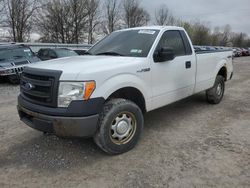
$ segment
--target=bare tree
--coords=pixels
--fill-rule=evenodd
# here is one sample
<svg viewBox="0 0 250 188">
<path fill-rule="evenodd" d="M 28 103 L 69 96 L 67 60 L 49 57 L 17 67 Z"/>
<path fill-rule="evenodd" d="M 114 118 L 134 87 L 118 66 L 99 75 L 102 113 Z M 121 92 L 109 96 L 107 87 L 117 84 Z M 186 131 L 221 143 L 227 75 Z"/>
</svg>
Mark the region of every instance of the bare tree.
<svg viewBox="0 0 250 188">
<path fill-rule="evenodd" d="M 155 12 L 155 23 L 158 25 L 173 25 L 175 20 L 172 14 L 168 8 L 167 6 L 163 5 L 159 7 Z"/>
<path fill-rule="evenodd" d="M 147 24 L 150 20 L 150 16 L 148 12 L 141 7 L 140 6 L 138 0 L 125 0 L 123 1 L 124 15 L 124 20 L 128 28 L 140 26 L 147 25 Z"/>
<path fill-rule="evenodd" d="M 71 43 L 78 43 L 85 38 L 85 32 L 87 28 L 87 17 L 86 0 L 54 0 L 46 3 L 44 6 L 37 19 L 38 25 L 37 23 L 38 30 L 42 35 L 41 42 L 48 42 Z"/>
<path fill-rule="evenodd" d="M 231 26 L 228 24 L 224 26 L 222 36 L 220 41 L 220 45 L 223 46 L 227 46 L 228 42 L 229 43 L 231 32 Z"/>
<path fill-rule="evenodd" d="M 71 27 L 73 31 L 72 32 L 73 36 L 72 41 L 73 42 L 78 44 L 81 39 L 84 38 L 84 31 L 86 30 L 87 24 L 87 18 L 88 12 L 86 8 L 86 1 L 82 0 L 71 0 L 70 3 L 70 10 L 71 15 L 69 15 L 73 18 L 72 23 L 72 27 Z M 69 22 L 68 24 L 70 24 Z"/>
<path fill-rule="evenodd" d="M 249 44 L 248 42 L 250 41 L 248 37 L 245 33 L 232 33 L 232 35 L 231 40 L 234 46 L 237 47 L 249 47 L 246 45 L 250 45 Z"/>
<path fill-rule="evenodd" d="M 69 12 L 66 10 L 66 6 L 64 2 L 59 0 L 54 0 L 52 1 L 47 3 L 43 6 L 42 11 L 39 12 L 39 15 L 37 19 L 37 23 L 39 32 L 42 36 L 41 41 L 44 42 L 55 42 L 66 43 L 67 39 L 66 38 L 65 32 L 66 24 L 64 20 L 67 15 L 65 15 Z"/>
<path fill-rule="evenodd" d="M 118 22 L 120 17 L 119 11 L 120 7 L 120 5 L 117 0 L 106 0 L 104 5 L 105 9 L 104 15 L 105 17 L 103 25 L 103 31 L 105 34 L 109 34 L 117 29 Z"/>
<path fill-rule="evenodd" d="M 0 0 L 0 16 L 2 14 L 4 7 L 4 0 Z"/>
<path fill-rule="evenodd" d="M 195 22 L 196 23 L 192 24 L 192 31 L 191 38 L 194 44 L 197 45 L 208 45 L 210 44 L 210 40 L 211 32 L 210 27 L 207 26 L 209 25 L 205 23 Z"/>
<path fill-rule="evenodd" d="M 87 12 L 88 28 L 88 43 L 91 44 L 94 42 L 94 38 L 93 35 L 96 28 L 99 23 L 98 18 L 98 10 L 100 2 L 99 0 L 87 0 L 86 3 Z"/>
<path fill-rule="evenodd" d="M 4 0 L 0 0 L 0 26 L 2 23 L 2 19 L 3 21 L 2 17 L 4 6 Z"/>
<path fill-rule="evenodd" d="M 39 4 L 38 0 L 4 0 L 5 2 L 5 9 L 6 17 L 5 26 L 11 28 L 10 33 L 13 41 L 16 42 L 22 42 L 26 40 L 28 40 L 30 32 L 31 32 L 32 28 L 32 17 L 37 9 L 38 9 Z"/>
<path fill-rule="evenodd" d="M 215 46 L 219 46 L 220 44 L 220 38 L 221 34 L 220 29 L 219 27 L 215 27 L 213 32 L 210 37 L 210 45 Z"/>
</svg>

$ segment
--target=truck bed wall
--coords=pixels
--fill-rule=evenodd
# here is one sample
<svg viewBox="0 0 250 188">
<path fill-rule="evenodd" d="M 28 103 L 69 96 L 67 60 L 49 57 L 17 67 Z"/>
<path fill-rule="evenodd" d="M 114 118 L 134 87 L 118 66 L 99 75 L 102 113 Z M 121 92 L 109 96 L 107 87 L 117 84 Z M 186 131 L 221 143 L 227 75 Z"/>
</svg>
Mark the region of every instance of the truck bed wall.
<svg viewBox="0 0 250 188">
<path fill-rule="evenodd" d="M 219 71 L 222 67 L 226 67 L 228 72 L 232 71 L 231 63 L 232 65 L 232 51 L 217 51 L 215 52 L 200 52 L 196 53 L 197 64 L 196 83 L 195 89 L 194 93 L 196 93 L 206 90 L 214 86 L 215 79 Z"/>
</svg>

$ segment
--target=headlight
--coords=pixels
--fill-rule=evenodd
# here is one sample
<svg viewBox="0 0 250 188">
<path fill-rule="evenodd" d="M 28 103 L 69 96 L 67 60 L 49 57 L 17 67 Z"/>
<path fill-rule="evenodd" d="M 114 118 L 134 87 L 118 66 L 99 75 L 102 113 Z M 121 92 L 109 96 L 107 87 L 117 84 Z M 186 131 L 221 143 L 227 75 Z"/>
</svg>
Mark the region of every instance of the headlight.
<svg viewBox="0 0 250 188">
<path fill-rule="evenodd" d="M 68 107 L 71 102 L 75 100 L 88 100 L 93 92 L 95 88 L 95 83 L 94 81 L 91 81 L 87 82 L 60 82 L 58 96 L 58 107 Z"/>
</svg>

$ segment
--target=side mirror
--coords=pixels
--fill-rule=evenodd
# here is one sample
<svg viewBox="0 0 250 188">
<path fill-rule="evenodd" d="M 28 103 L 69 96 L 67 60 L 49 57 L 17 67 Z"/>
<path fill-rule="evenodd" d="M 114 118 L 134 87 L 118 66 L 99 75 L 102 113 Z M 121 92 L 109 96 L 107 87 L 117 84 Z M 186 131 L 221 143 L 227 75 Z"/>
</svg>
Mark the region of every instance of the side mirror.
<svg viewBox="0 0 250 188">
<path fill-rule="evenodd" d="M 157 62 L 161 62 L 170 61 L 174 59 L 175 58 L 175 54 L 173 48 L 161 48 L 161 49 L 157 51 L 154 55 L 154 61 Z"/>
</svg>

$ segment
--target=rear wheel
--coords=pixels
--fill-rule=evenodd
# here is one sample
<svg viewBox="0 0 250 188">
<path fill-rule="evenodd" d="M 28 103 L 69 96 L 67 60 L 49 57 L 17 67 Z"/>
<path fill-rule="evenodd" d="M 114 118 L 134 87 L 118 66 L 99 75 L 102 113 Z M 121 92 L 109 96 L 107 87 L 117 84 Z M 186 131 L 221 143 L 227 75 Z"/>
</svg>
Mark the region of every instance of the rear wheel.
<svg viewBox="0 0 250 188">
<path fill-rule="evenodd" d="M 140 108 L 134 103 L 130 101 L 123 99 L 112 99 L 105 104 L 102 112 L 99 119 L 99 128 L 94 138 L 97 145 L 104 151 L 109 154 L 120 154 L 126 152 L 130 150 L 135 146 L 138 141 L 143 129 L 143 116 Z"/>
<path fill-rule="evenodd" d="M 216 104 L 220 103 L 223 98 L 225 89 L 225 80 L 223 76 L 218 75 L 216 78 L 215 83 L 213 87 L 213 88 L 210 89 L 206 91 L 206 95 L 208 103 L 212 104 Z"/>
</svg>

